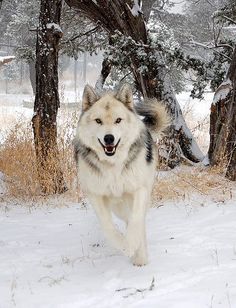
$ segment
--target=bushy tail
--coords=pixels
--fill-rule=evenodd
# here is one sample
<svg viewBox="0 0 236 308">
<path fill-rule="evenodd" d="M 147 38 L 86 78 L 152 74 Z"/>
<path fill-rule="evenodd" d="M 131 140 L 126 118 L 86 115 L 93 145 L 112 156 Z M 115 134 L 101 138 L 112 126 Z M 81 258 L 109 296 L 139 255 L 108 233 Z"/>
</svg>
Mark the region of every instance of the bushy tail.
<svg viewBox="0 0 236 308">
<path fill-rule="evenodd" d="M 150 131 L 154 139 L 158 137 L 160 137 L 163 132 L 171 123 L 171 119 L 163 103 L 160 102 L 155 99 L 147 99 L 147 100 L 135 106 L 135 110 L 139 115 L 144 117 L 143 121 L 147 127 Z"/>
</svg>

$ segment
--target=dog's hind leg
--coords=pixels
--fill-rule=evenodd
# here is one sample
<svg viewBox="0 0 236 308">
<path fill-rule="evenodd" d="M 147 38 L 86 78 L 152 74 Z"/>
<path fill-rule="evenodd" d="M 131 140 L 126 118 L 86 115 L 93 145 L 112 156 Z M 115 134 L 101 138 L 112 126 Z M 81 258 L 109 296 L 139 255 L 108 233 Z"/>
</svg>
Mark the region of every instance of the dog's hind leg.
<svg viewBox="0 0 236 308">
<path fill-rule="evenodd" d="M 131 258 L 132 256 L 133 264 L 141 266 L 147 264 L 147 252 L 146 235 L 145 224 L 146 212 L 149 204 L 149 194 L 148 190 L 144 188 L 141 188 L 134 193 L 133 202 L 131 209 L 129 220 L 127 228 L 126 238 L 128 243 L 128 253 Z"/>
<path fill-rule="evenodd" d="M 127 246 L 126 241 L 124 237 L 116 228 L 114 224 L 112 219 L 111 210 L 105 199 L 101 196 L 97 196 L 95 197 L 90 195 L 89 198 L 93 207 L 94 207 L 96 213 L 106 237 L 116 249 L 118 249 L 124 252 L 127 248 Z"/>
</svg>

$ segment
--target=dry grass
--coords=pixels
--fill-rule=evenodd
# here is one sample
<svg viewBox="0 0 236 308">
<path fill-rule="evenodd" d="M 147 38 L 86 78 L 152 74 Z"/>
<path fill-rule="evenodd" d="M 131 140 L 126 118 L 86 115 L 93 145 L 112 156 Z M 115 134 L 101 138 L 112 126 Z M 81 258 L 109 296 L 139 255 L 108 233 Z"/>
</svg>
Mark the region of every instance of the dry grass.
<svg viewBox="0 0 236 308">
<path fill-rule="evenodd" d="M 183 166 L 167 171 L 159 171 L 157 180 L 154 187 L 153 194 L 153 203 L 159 205 L 164 201 L 175 201 L 189 199 L 193 201 L 195 200 L 201 202 L 205 197 L 209 197 L 212 200 L 218 202 L 223 202 L 229 199 L 232 199 L 236 192 L 236 184 L 228 180 L 224 177 L 226 166 L 225 162 L 222 160 L 222 164 L 216 167 L 205 167 L 200 163 L 193 166 Z M 184 117 L 198 144 L 200 146 L 204 153 L 207 153 L 209 144 L 209 116 L 202 117 L 195 115 L 193 105 L 187 103 L 183 109 Z"/>
<path fill-rule="evenodd" d="M 29 125 L 25 125 L 22 123 L 17 123 L 11 130 L 8 134 L 5 141 L 0 150 L 0 170 L 5 174 L 7 182 L 8 195 L 18 198 L 19 197 L 25 197 L 23 198 L 31 197 L 37 194 L 39 189 L 38 184 L 37 173 L 35 161 L 35 156 L 32 139 L 32 133 Z"/>
<path fill-rule="evenodd" d="M 209 168 L 198 165 L 200 166 L 190 167 L 184 166 L 171 170 L 164 172 L 159 172 L 158 179 L 155 184 L 153 192 L 153 198 L 154 202 L 160 203 L 163 201 L 175 201 L 187 199 L 198 198 L 201 200 L 208 196 L 214 201 L 220 202 L 224 202 L 225 200 L 232 199 L 233 190 L 235 190 L 235 184 L 226 179 L 222 174 L 222 170 L 219 168 Z"/>
<path fill-rule="evenodd" d="M 10 131 L 8 131 L 6 138 L 0 149 L 0 171 L 5 174 L 8 192 L 5 197 L 26 200 L 33 200 L 37 199 L 43 195 L 41 195 L 34 147 L 31 123 L 26 123 L 23 120 L 14 125 Z M 71 112 L 63 111 L 64 114 L 59 118 L 58 133 L 58 138 L 59 158 L 61 167 L 68 190 L 66 193 L 67 198 L 77 198 L 76 167 L 74 160 L 72 141 L 75 126 L 77 121 L 77 117 L 75 112 Z"/>
</svg>

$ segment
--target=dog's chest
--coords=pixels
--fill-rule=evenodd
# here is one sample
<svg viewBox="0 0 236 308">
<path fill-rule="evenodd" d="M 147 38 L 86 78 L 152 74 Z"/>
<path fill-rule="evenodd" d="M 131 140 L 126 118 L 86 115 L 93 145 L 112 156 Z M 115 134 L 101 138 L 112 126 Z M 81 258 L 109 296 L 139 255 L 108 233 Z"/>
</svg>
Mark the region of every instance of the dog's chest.
<svg viewBox="0 0 236 308">
<path fill-rule="evenodd" d="M 79 167 L 79 177 L 82 188 L 85 191 L 100 195 L 109 196 L 114 195 L 112 196 L 118 197 L 122 196 L 124 193 L 128 193 L 132 192 L 137 189 L 137 186 L 140 186 L 140 182 L 139 178 L 140 178 L 138 174 L 132 170 L 123 170 L 120 168 L 104 168 L 97 173 L 90 169 L 82 162 Z"/>
<path fill-rule="evenodd" d="M 100 189 L 104 192 L 102 193 L 109 196 L 112 195 L 118 197 L 126 193 L 132 192 L 135 188 L 134 178 L 133 178 L 132 174 L 126 174 L 123 172 L 118 171 L 114 170 L 115 171 L 108 174 L 109 173 L 103 175 L 101 182 L 99 183 Z"/>
</svg>

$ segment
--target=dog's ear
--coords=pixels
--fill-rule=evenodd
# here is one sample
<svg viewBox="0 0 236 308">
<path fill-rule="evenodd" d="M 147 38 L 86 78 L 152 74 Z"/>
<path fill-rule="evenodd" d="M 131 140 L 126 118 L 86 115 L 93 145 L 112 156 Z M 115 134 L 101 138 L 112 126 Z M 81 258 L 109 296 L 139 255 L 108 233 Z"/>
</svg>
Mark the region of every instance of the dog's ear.
<svg viewBox="0 0 236 308">
<path fill-rule="evenodd" d="M 124 104 L 128 109 L 133 110 L 134 108 L 133 95 L 132 90 L 129 84 L 126 83 L 121 86 L 116 95 L 116 98 Z"/>
<path fill-rule="evenodd" d="M 85 111 L 89 109 L 95 102 L 99 100 L 100 97 L 97 94 L 94 88 L 87 84 L 84 89 L 82 101 L 82 110 Z"/>
</svg>

